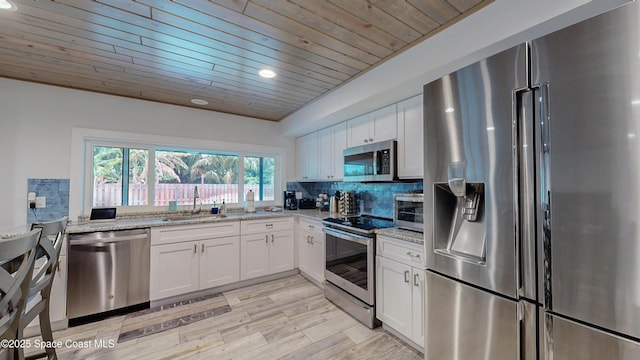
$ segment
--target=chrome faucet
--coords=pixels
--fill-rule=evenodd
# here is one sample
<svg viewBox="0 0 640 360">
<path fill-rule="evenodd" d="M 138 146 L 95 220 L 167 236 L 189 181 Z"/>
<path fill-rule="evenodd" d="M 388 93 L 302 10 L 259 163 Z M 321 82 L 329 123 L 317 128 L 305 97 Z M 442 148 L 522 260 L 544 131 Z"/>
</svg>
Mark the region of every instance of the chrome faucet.
<svg viewBox="0 0 640 360">
<path fill-rule="evenodd" d="M 196 209 L 196 199 L 200 197 L 199 196 L 198 187 L 196 186 L 194 187 L 193 198 L 193 208 L 192 213 L 195 213 L 193 214 L 200 212 L 200 209 Z"/>
</svg>

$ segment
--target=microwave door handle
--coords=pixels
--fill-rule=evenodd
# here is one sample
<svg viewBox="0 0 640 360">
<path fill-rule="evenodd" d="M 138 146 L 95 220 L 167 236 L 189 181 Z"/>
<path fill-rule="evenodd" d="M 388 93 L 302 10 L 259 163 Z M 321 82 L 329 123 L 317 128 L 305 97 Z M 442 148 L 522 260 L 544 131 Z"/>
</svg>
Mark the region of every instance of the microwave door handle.
<svg viewBox="0 0 640 360">
<path fill-rule="evenodd" d="M 377 175 L 378 173 L 378 159 L 377 161 L 378 155 L 378 151 L 374 150 L 373 151 L 373 175 Z"/>
</svg>

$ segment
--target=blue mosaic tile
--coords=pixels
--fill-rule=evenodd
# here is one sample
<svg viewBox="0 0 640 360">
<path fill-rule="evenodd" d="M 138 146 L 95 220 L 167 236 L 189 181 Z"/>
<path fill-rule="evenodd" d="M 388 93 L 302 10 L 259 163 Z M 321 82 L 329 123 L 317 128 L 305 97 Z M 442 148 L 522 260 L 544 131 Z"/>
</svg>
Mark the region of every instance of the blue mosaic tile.
<svg viewBox="0 0 640 360">
<path fill-rule="evenodd" d="M 389 218 L 393 218 L 393 196 L 397 193 L 407 193 L 411 191 L 420 190 L 424 189 L 422 181 L 415 182 L 370 183 L 334 182 L 287 182 L 287 190 L 303 192 L 303 197 L 311 198 L 315 198 L 321 193 L 333 194 L 337 191 L 354 191 L 356 194 L 356 203 L 359 209 L 359 212 Z"/>
<path fill-rule="evenodd" d="M 55 220 L 61 217 L 69 214 L 69 179 L 28 179 L 28 192 L 34 192 L 39 196 L 46 196 L 46 208 L 29 209 L 27 206 L 27 220 L 28 224 L 45 221 Z"/>
</svg>

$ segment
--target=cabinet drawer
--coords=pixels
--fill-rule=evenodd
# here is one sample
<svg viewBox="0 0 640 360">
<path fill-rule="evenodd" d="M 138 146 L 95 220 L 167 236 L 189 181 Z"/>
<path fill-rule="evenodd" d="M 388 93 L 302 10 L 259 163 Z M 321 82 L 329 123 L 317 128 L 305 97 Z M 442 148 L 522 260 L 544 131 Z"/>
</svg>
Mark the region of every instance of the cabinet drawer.
<svg viewBox="0 0 640 360">
<path fill-rule="evenodd" d="M 422 245 L 413 243 L 406 241 L 384 236 L 377 236 L 377 255 L 400 262 L 401 263 L 417 267 L 425 267 L 424 256 L 424 250 Z"/>
<path fill-rule="evenodd" d="M 273 218 L 261 220 L 247 220 L 241 222 L 241 234 L 252 234 L 268 232 L 280 231 L 289 230 L 293 230 L 293 224 L 294 222 L 293 217 L 285 217 L 281 218 Z"/>
<path fill-rule="evenodd" d="M 302 217 L 299 218 L 298 229 L 300 231 L 305 231 L 310 232 L 316 234 L 314 235 L 322 234 L 323 226 L 321 222 L 317 220 L 314 220 L 306 218 L 300 218 Z"/>
<path fill-rule="evenodd" d="M 240 221 L 226 221 L 214 224 L 204 224 L 181 226 L 158 228 L 151 229 L 151 245 L 155 245 L 182 242 L 194 241 L 232 236 L 238 236 L 240 233 Z"/>
</svg>

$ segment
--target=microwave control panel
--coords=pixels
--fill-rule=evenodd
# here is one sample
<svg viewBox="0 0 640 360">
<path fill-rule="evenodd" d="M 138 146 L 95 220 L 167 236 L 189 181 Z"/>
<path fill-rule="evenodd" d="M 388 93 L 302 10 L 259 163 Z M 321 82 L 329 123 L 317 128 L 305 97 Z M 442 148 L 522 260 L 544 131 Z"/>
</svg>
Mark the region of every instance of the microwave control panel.
<svg viewBox="0 0 640 360">
<path fill-rule="evenodd" d="M 380 166 L 380 170 L 378 174 L 390 174 L 391 172 L 391 165 L 390 150 L 382 150 L 379 155 L 381 156 Z"/>
</svg>

